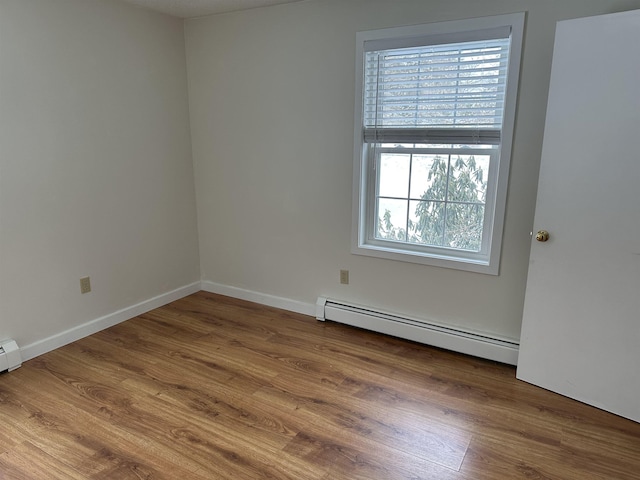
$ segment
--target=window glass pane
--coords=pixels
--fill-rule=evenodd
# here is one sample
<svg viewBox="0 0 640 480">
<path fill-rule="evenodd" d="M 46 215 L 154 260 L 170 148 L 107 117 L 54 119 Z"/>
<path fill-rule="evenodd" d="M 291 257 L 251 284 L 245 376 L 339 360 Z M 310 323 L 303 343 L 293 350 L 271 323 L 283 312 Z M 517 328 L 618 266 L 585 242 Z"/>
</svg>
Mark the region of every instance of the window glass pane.
<svg viewBox="0 0 640 480">
<path fill-rule="evenodd" d="M 444 202 L 420 201 L 411 201 L 409 208 L 409 230 L 408 241 L 411 243 L 438 246 L 443 246 L 446 210 Z"/>
<path fill-rule="evenodd" d="M 411 198 L 415 199 L 430 200 L 445 200 L 446 198 L 448 166 L 449 156 L 441 154 L 433 155 L 415 155 L 413 158 L 413 165 L 411 191 Z"/>
<path fill-rule="evenodd" d="M 484 204 L 486 198 L 486 194 L 489 166 L 490 157 L 483 155 L 452 155 L 449 175 L 448 198 L 449 201 L 463 202 L 478 202 Z"/>
<path fill-rule="evenodd" d="M 414 155 L 412 164 L 411 179 L 410 198 L 414 199 L 433 200 L 445 200 L 445 192 L 447 169 L 447 155 Z"/>
<path fill-rule="evenodd" d="M 397 197 L 406 198 L 408 194 L 410 163 L 410 154 L 380 154 L 379 190 L 377 195 L 385 197 Z"/>
<path fill-rule="evenodd" d="M 375 232 L 375 237 L 379 239 L 406 241 L 406 226 L 408 202 L 403 200 L 380 198 L 377 202 L 377 209 L 378 215 Z"/>
<path fill-rule="evenodd" d="M 445 244 L 450 247 L 463 250 L 478 251 L 481 249 L 482 234 L 484 218 L 484 206 L 480 205 L 456 204 L 449 204 L 447 207 L 445 237 Z"/>
</svg>

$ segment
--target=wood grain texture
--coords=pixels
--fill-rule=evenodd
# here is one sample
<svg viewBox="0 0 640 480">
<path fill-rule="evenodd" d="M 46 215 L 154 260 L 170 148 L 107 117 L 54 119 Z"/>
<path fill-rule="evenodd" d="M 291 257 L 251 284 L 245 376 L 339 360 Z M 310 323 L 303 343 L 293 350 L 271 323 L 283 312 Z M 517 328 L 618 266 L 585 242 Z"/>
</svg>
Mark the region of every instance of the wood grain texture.
<svg viewBox="0 0 640 480">
<path fill-rule="evenodd" d="M 449 352 L 398 339 L 213 294 L 200 292 L 27 362 L 21 368 L 0 377 L 0 479 L 289 479 L 293 480 L 522 479 L 640 479 L 640 425 L 516 380 L 513 367 Z"/>
</svg>

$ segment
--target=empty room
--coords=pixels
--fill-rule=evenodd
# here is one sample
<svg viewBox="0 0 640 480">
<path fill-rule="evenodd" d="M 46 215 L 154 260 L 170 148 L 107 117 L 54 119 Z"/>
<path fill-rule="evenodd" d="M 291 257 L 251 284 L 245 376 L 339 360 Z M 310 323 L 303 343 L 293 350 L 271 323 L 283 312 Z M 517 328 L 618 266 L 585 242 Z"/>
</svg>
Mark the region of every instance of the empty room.
<svg viewBox="0 0 640 480">
<path fill-rule="evenodd" d="M 312 479 L 317 480 L 640 479 L 640 197 L 637 192 L 640 168 L 631 140 L 639 132 L 640 0 L 0 0 L 0 479 Z"/>
</svg>

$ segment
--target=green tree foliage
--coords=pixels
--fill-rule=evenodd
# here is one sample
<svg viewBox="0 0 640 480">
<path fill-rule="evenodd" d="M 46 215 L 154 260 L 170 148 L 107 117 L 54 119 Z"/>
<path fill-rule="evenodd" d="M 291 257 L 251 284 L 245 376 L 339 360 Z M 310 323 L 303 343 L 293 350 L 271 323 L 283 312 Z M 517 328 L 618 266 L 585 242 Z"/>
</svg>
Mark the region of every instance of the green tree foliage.
<svg viewBox="0 0 640 480">
<path fill-rule="evenodd" d="M 391 214 L 390 210 L 386 209 L 381 219 L 379 219 L 378 226 L 378 237 L 380 238 L 389 240 L 406 241 L 406 229 L 399 227 L 394 227 L 391 221 Z"/>
<path fill-rule="evenodd" d="M 406 227 L 393 226 L 390 210 L 385 210 L 378 222 L 378 237 L 384 239 L 467 250 L 478 251 L 481 245 L 487 185 L 482 167 L 477 165 L 474 156 L 464 157 L 460 155 L 450 161 L 448 156 L 435 156 L 428 174 L 429 187 L 425 190 L 415 208 L 416 222 L 410 221 Z"/>
</svg>

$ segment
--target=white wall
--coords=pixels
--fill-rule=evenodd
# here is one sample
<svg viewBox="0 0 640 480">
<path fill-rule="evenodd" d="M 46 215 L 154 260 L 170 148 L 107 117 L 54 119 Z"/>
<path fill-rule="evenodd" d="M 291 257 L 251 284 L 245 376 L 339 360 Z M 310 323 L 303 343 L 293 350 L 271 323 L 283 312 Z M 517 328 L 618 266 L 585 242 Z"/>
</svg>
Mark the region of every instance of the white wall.
<svg viewBox="0 0 640 480">
<path fill-rule="evenodd" d="M 199 280 L 199 267 L 195 201 L 189 127 L 183 21 L 110 1 L 98 0 L 0 0 L 0 339 L 12 337 L 23 347 Z M 93 292 L 80 295 L 79 278 L 90 274 Z"/>
<path fill-rule="evenodd" d="M 186 21 L 187 58 L 202 275 L 203 280 L 312 304 L 319 294 L 512 338 L 519 338 L 524 295 L 554 32 L 556 20 L 599 14 L 640 7 L 640 1 L 586 0 L 312 0 L 304 2 Z M 363 30 L 515 12 L 528 11 L 521 81 L 500 276 L 490 276 L 352 255 L 350 249 L 353 147 L 355 32 Z M 351 285 L 339 285 L 339 269 L 350 269 Z"/>
<path fill-rule="evenodd" d="M 108 0 L 0 0 L 0 339 L 15 338 L 21 346 L 36 344 L 73 328 L 80 332 L 87 322 L 131 311 L 131 307 L 198 281 L 201 267 L 203 281 L 312 304 L 320 294 L 513 338 L 519 337 L 555 20 L 639 8 L 639 0 L 317 0 L 192 20 L 186 22 L 187 62 L 182 21 Z M 357 256 L 350 253 L 355 31 L 527 10 L 528 16 L 501 275 L 495 277 Z M 80 296 L 78 278 L 90 274 L 94 292 Z M 351 285 L 339 285 L 339 268 L 351 271 Z"/>
</svg>

